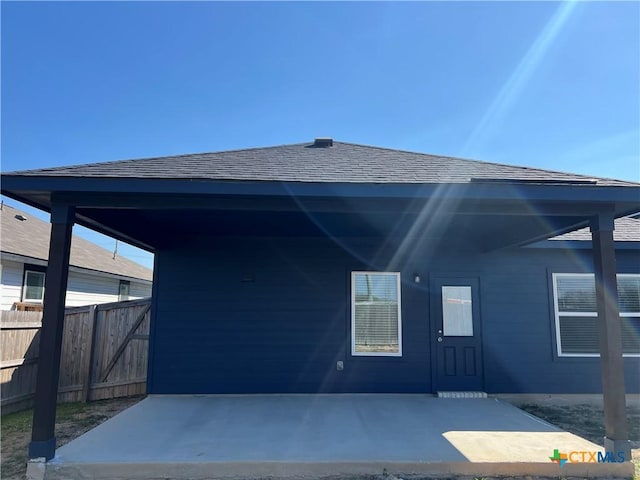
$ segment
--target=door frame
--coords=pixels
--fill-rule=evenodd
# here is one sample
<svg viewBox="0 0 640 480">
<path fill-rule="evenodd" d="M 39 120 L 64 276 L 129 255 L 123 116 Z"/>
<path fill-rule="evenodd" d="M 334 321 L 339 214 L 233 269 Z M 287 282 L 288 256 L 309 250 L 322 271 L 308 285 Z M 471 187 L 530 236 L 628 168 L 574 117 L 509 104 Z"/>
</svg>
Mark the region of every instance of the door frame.
<svg viewBox="0 0 640 480">
<path fill-rule="evenodd" d="M 429 331 L 431 370 L 431 387 L 432 393 L 438 392 L 438 361 L 437 348 L 438 326 L 441 321 L 440 316 L 442 307 L 438 306 L 441 301 L 441 290 L 438 285 L 449 280 L 462 283 L 466 281 L 472 288 L 472 300 L 477 303 L 477 310 L 479 317 L 477 322 L 478 328 L 477 336 L 480 347 L 480 364 L 482 368 L 481 383 L 481 391 L 486 391 L 485 357 L 484 353 L 483 324 L 483 320 L 481 300 L 481 286 L 479 274 L 464 274 L 460 273 L 450 274 L 438 274 L 429 275 Z"/>
</svg>

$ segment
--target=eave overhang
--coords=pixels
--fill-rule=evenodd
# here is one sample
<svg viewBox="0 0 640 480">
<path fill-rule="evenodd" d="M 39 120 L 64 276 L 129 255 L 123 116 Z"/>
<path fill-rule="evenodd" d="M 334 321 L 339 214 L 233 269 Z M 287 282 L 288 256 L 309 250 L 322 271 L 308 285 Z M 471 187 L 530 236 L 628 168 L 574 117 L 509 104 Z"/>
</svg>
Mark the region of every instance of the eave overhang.
<svg viewBox="0 0 640 480">
<path fill-rule="evenodd" d="M 482 182 L 422 184 L 406 183 L 335 183 L 240 181 L 228 180 L 224 181 L 201 179 L 155 179 L 96 177 L 59 177 L 4 174 L 2 178 L 2 193 L 13 197 L 12 193 L 28 198 L 38 194 L 67 193 L 155 194 L 202 195 L 281 196 L 304 197 L 345 197 L 410 198 L 443 197 L 477 200 L 524 198 L 531 200 L 555 200 L 568 199 L 575 201 L 617 202 L 621 201 L 640 202 L 640 186 L 601 186 L 596 184 L 528 182 Z"/>
<path fill-rule="evenodd" d="M 588 250 L 592 250 L 593 246 L 592 241 L 578 240 L 556 240 L 550 239 L 548 240 L 538 241 L 526 246 L 527 248 L 540 249 Z M 615 244 L 616 250 L 629 250 L 640 251 L 640 241 L 617 241 Z"/>
<path fill-rule="evenodd" d="M 151 251 L 159 246 L 138 227 L 143 222 L 156 229 L 174 223 L 186 234 L 196 232 L 194 224 L 210 225 L 200 233 L 231 235 L 283 235 L 284 230 L 276 227 L 284 222 L 292 226 L 299 220 L 298 234 L 314 234 L 313 226 L 325 234 L 343 236 L 385 234 L 385 225 L 389 224 L 388 234 L 397 236 L 416 235 L 414 225 L 428 215 L 443 225 L 433 236 L 466 234 L 484 250 L 531 243 L 586 226 L 590 218 L 604 212 L 620 217 L 640 211 L 640 186 L 603 186 L 592 184 L 478 181 L 446 184 L 332 183 L 217 181 L 202 179 L 168 179 L 57 177 L 8 174 L 2 177 L 2 194 L 46 211 L 50 210 L 52 203 L 76 206 L 76 222 Z M 252 230 L 246 228 L 259 217 L 264 225 Z M 452 216 L 465 227 L 453 228 Z M 264 222 L 265 213 L 270 214 L 271 222 Z M 363 229 L 351 228 L 358 222 L 362 223 Z M 220 229 L 211 228 L 210 224 L 217 224 Z"/>
</svg>

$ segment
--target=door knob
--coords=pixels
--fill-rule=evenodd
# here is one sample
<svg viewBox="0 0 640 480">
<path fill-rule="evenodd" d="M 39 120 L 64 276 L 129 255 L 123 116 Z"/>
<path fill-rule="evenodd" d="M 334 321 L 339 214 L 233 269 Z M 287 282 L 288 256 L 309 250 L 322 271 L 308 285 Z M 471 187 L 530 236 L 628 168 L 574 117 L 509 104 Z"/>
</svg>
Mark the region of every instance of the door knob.
<svg viewBox="0 0 640 480">
<path fill-rule="evenodd" d="M 442 342 L 443 340 L 443 338 L 442 337 L 438 337 L 437 340 L 438 342 Z"/>
</svg>

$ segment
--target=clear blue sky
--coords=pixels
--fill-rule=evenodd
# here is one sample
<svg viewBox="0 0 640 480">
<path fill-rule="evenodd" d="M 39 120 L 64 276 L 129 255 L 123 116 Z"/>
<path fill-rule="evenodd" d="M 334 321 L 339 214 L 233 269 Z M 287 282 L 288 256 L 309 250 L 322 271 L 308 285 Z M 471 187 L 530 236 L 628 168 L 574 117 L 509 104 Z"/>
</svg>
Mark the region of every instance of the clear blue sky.
<svg viewBox="0 0 640 480">
<path fill-rule="evenodd" d="M 2 171 L 40 167 L 301 142 L 325 135 L 344 141 L 640 181 L 640 2 L 508 2 L 338 3 L 95 2 L 45 3 L 2 2 Z M 113 240 L 77 230 L 107 248 L 113 248 Z M 122 252 L 141 262 L 150 262 L 142 253 L 127 249 Z"/>
</svg>

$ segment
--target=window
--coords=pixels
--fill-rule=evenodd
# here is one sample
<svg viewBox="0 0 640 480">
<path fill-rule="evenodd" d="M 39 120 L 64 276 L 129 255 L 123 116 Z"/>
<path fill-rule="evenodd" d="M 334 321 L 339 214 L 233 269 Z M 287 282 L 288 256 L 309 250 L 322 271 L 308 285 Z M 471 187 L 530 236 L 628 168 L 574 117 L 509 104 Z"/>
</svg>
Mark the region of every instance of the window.
<svg viewBox="0 0 640 480">
<path fill-rule="evenodd" d="M 473 336 L 472 297 L 470 286 L 442 286 L 443 331 L 443 336 Z"/>
<path fill-rule="evenodd" d="M 129 300 L 130 296 L 130 281 L 120 280 L 119 285 L 119 296 L 118 300 L 120 301 L 124 301 Z"/>
<path fill-rule="evenodd" d="M 26 270 L 25 272 L 23 290 L 23 302 L 35 302 L 42 303 L 44 296 L 44 285 L 45 273 L 40 271 Z"/>
<path fill-rule="evenodd" d="M 558 356 L 599 356 L 599 337 L 597 325 L 597 316 L 594 274 L 564 274 L 558 273 L 553 275 L 554 303 L 557 345 Z M 640 275 L 633 274 L 618 274 L 617 277 L 620 317 L 622 324 L 622 333 L 623 353 L 627 356 L 640 356 L 640 287 Z"/>
<path fill-rule="evenodd" d="M 351 279 L 352 307 L 352 355 L 373 356 L 402 356 L 401 341 L 402 337 L 401 326 L 400 272 L 352 272 Z"/>
</svg>

